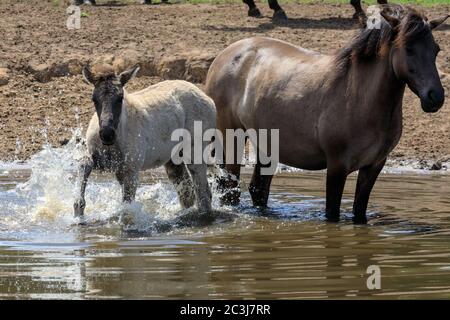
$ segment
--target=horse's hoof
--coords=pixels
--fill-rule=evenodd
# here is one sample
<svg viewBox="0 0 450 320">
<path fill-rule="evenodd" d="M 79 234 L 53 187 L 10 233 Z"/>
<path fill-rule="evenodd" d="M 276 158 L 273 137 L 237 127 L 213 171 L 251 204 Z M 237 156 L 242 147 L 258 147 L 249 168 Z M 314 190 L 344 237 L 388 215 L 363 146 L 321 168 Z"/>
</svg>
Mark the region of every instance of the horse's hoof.
<svg viewBox="0 0 450 320">
<path fill-rule="evenodd" d="M 82 217 L 84 213 L 85 206 L 86 204 L 84 199 L 80 198 L 76 200 L 73 206 L 74 210 L 74 214 L 75 218 Z"/>
<path fill-rule="evenodd" d="M 261 17 L 261 13 L 259 9 L 256 7 L 249 9 L 248 12 L 248 16 L 251 17 L 259 18 Z"/>
<path fill-rule="evenodd" d="M 279 10 L 274 12 L 273 17 L 272 19 L 276 21 L 284 21 L 288 20 L 288 18 L 285 12 L 283 11 L 285 10 Z"/>
<path fill-rule="evenodd" d="M 364 11 L 357 11 L 353 14 L 352 18 L 356 20 L 357 20 L 361 17 L 366 17 L 366 15 Z"/>
<path fill-rule="evenodd" d="M 80 226 L 84 226 L 88 224 L 87 223 L 86 220 L 84 216 L 76 216 L 74 219 L 74 225 Z"/>
<path fill-rule="evenodd" d="M 175 225 L 180 228 L 189 227 L 203 227 L 211 225 L 214 222 L 215 218 L 212 214 L 208 213 L 207 214 L 193 211 L 178 217 L 175 221 Z"/>
<path fill-rule="evenodd" d="M 326 214 L 327 223 L 328 222 L 336 223 L 340 221 L 340 219 L 339 215 L 332 215 Z"/>
<path fill-rule="evenodd" d="M 367 218 L 365 217 L 353 217 L 353 223 L 356 225 L 363 225 L 367 224 Z"/>
</svg>

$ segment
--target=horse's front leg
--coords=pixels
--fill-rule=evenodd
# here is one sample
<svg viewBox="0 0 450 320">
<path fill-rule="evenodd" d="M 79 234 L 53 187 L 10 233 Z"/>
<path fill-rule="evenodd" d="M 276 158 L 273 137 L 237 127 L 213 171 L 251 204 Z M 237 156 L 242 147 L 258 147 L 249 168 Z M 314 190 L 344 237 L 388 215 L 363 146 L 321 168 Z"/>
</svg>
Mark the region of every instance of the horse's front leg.
<svg viewBox="0 0 450 320">
<path fill-rule="evenodd" d="M 79 195 L 74 204 L 74 217 L 81 217 L 83 216 L 86 203 L 85 202 L 85 191 L 88 179 L 92 171 L 94 164 L 91 158 L 84 158 L 81 162 L 79 167 L 78 174 L 78 182 L 80 186 Z"/>
<path fill-rule="evenodd" d="M 123 202 L 130 202 L 134 201 L 139 180 L 138 175 L 138 171 L 126 169 L 119 169 L 116 173 L 117 179 L 122 187 L 122 198 Z"/>
<path fill-rule="evenodd" d="M 326 195 L 326 217 L 328 221 L 333 222 L 338 222 L 340 218 L 340 209 L 343 191 L 344 189 L 348 173 L 344 166 L 338 165 L 332 165 L 327 168 Z"/>
<path fill-rule="evenodd" d="M 366 224 L 367 220 L 366 213 L 370 194 L 377 179 L 380 173 L 386 162 L 386 158 L 384 160 L 377 164 L 362 168 L 359 170 L 357 183 L 354 203 L 353 208 L 353 212 L 354 216 L 353 220 L 355 224 Z"/>
</svg>

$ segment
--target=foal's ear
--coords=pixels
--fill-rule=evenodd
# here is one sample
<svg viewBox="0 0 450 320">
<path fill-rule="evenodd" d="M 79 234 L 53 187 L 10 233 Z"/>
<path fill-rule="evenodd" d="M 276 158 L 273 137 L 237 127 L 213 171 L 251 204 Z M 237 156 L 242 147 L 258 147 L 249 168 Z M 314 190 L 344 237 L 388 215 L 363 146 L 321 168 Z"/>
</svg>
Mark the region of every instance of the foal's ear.
<svg viewBox="0 0 450 320">
<path fill-rule="evenodd" d="M 436 28 L 444 22 L 450 17 L 450 15 L 447 15 L 436 19 L 434 19 L 430 21 L 429 22 L 430 27 L 432 30 Z"/>
<path fill-rule="evenodd" d="M 90 70 L 90 67 L 88 66 L 84 66 L 82 70 L 82 73 L 84 81 L 88 84 L 95 84 L 94 82 L 94 78 Z"/>
<path fill-rule="evenodd" d="M 395 29 L 400 23 L 400 19 L 391 15 L 389 11 L 382 10 L 380 13 L 383 18 L 389 23 L 392 29 Z"/>
<path fill-rule="evenodd" d="M 138 65 L 137 65 L 132 68 L 132 69 L 122 72 L 119 76 L 120 81 L 122 85 L 123 86 L 130 80 L 135 77 L 140 68 Z"/>
</svg>

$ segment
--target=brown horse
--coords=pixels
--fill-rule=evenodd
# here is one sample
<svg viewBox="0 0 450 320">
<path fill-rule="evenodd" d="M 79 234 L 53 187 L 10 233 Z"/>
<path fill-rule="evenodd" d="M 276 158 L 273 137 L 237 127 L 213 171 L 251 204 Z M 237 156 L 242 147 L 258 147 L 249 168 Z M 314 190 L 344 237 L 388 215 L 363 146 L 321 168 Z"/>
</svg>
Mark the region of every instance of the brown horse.
<svg viewBox="0 0 450 320">
<path fill-rule="evenodd" d="M 310 170 L 327 169 L 326 196 L 326 218 L 331 221 L 339 221 L 341 199 L 347 176 L 352 172 L 359 170 L 353 213 L 355 223 L 366 223 L 366 212 L 370 193 L 387 157 L 397 144 L 402 133 L 402 103 L 405 87 L 409 87 L 421 100 L 422 109 L 429 113 L 437 112 L 444 104 L 444 92 L 435 63 L 439 48 L 430 32 L 449 17 L 429 21 L 421 14 L 410 8 L 386 5 L 381 7 L 381 25 L 379 29 L 364 29 L 346 46 L 334 55 L 324 55 L 304 49 L 282 41 L 261 37 L 246 39 L 234 43 L 218 55 L 211 66 L 207 76 L 206 92 L 215 102 L 217 110 L 217 126 L 222 132 L 226 129 L 279 129 L 279 162 L 295 167 Z M 272 175 L 261 175 L 262 162 L 257 161 L 249 188 L 254 205 L 264 207 L 267 203 Z M 222 201 L 229 204 L 238 204 L 240 194 L 238 190 L 240 165 L 235 163 L 225 163 L 225 169 L 229 174 L 220 184 L 225 190 Z M 227 141 L 224 137 L 225 151 Z"/>
</svg>

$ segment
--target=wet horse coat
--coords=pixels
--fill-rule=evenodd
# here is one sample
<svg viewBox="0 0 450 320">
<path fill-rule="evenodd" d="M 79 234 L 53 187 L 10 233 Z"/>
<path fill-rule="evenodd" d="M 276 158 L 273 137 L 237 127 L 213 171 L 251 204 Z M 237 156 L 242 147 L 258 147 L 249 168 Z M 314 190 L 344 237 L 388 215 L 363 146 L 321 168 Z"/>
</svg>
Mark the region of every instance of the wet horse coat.
<svg viewBox="0 0 450 320">
<path fill-rule="evenodd" d="M 217 126 L 219 130 L 234 129 L 279 129 L 280 140 L 279 149 L 280 162 L 295 167 L 310 170 L 327 169 L 326 217 L 331 221 L 339 220 L 341 198 L 347 175 L 359 169 L 359 174 L 353 211 L 355 223 L 365 223 L 367 206 L 371 190 L 389 154 L 398 143 L 402 130 L 402 102 L 406 84 L 421 100 L 425 112 L 437 112 L 444 103 L 444 93 L 434 61 L 439 49 L 430 32 L 448 17 L 428 22 L 419 12 L 400 6 L 383 6 L 381 13 L 383 17 L 381 29 L 365 29 L 348 45 L 334 55 L 324 55 L 278 40 L 261 37 L 246 39 L 236 42 L 220 53 L 211 66 L 206 80 L 206 92 L 214 99 L 217 110 Z M 267 203 L 272 176 L 261 174 L 262 165 L 258 160 L 249 188 L 254 205 L 264 207 Z M 230 204 L 238 204 L 240 193 L 237 189 L 240 171 L 240 166 L 236 158 L 234 163 L 224 165 L 229 175 L 219 182 L 225 193 L 221 201 Z"/>
</svg>

